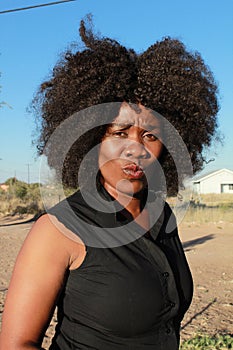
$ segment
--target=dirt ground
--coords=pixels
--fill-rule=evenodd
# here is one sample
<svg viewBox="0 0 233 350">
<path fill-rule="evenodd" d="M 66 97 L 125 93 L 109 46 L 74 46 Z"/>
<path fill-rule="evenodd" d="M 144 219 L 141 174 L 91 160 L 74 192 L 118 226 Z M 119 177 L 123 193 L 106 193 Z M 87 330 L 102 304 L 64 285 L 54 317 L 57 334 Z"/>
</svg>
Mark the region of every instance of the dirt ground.
<svg viewBox="0 0 233 350">
<path fill-rule="evenodd" d="M 233 223 L 226 223 L 222 222 L 217 224 L 210 223 L 201 225 L 193 223 L 192 224 L 182 223 L 179 229 L 181 238 L 192 273 L 194 281 L 194 295 L 192 304 L 183 321 L 181 335 L 181 339 L 188 339 L 201 332 L 211 335 L 218 334 L 233 334 L 233 293 Z M 0 320 L 3 311 L 5 298 L 15 259 L 22 243 L 26 235 L 33 223 L 20 223 L 26 218 L 14 218 L 2 218 L 0 221 L 0 245 L 1 249 L 0 264 Z M 48 330 L 43 345 L 45 349 L 48 349 L 56 318 L 54 317 Z"/>
</svg>

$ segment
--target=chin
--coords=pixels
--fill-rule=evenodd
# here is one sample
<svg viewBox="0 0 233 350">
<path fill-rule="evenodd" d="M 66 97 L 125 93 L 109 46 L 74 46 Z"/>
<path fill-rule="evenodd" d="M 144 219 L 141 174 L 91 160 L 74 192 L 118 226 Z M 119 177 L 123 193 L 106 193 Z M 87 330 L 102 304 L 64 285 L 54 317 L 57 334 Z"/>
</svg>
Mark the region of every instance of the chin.
<svg viewBox="0 0 233 350">
<path fill-rule="evenodd" d="M 146 186 L 142 181 L 138 181 L 122 180 L 120 186 L 116 186 L 117 191 L 124 193 L 131 196 L 136 194 L 142 191 Z"/>
</svg>

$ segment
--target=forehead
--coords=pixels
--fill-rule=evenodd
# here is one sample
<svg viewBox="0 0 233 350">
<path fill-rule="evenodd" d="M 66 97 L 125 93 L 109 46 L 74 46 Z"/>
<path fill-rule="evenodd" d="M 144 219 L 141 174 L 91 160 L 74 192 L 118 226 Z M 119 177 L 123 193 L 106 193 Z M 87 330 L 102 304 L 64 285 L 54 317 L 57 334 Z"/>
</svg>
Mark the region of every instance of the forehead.
<svg viewBox="0 0 233 350">
<path fill-rule="evenodd" d="M 150 129 L 154 127 L 160 127 L 161 122 L 160 118 L 153 113 L 153 111 L 145 107 L 140 105 L 135 108 L 134 108 L 127 104 L 123 104 L 120 109 L 119 112 L 118 116 L 114 119 L 112 125 L 132 125 L 137 126 L 141 128 Z"/>
</svg>

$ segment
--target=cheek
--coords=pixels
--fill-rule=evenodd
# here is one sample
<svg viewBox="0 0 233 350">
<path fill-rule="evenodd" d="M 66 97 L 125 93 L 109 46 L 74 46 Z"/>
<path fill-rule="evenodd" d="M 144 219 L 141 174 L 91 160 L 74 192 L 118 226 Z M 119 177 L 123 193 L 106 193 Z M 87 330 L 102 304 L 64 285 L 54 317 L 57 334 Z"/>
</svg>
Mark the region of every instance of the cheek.
<svg viewBox="0 0 233 350">
<path fill-rule="evenodd" d="M 104 166 L 105 165 L 110 164 L 110 162 L 120 158 L 120 157 L 122 150 L 120 146 L 115 142 L 109 141 L 103 141 L 100 147 L 99 152 L 99 159 L 98 157 L 99 166 L 100 168 Z"/>
<path fill-rule="evenodd" d="M 115 187 L 119 180 L 122 179 L 122 174 L 120 158 L 122 149 L 117 144 L 117 142 L 105 141 L 100 145 L 98 163 L 99 161 L 99 168 L 103 178 L 105 179 L 105 181 Z"/>
<path fill-rule="evenodd" d="M 163 146 L 162 142 L 160 141 L 159 140 L 156 144 L 149 149 L 150 152 L 154 158 L 159 159 L 160 155 L 162 154 Z"/>
<path fill-rule="evenodd" d="M 116 159 L 107 159 L 104 154 L 101 154 L 99 158 L 99 167 L 101 175 L 105 182 L 116 188 L 117 184 L 122 178 L 122 173 L 120 165 Z"/>
<path fill-rule="evenodd" d="M 163 146 L 162 142 L 158 142 L 158 143 L 149 149 L 148 150 L 152 157 L 151 156 L 151 161 L 146 170 L 146 175 L 150 178 L 156 174 L 158 170 L 158 161 L 157 161 L 160 157 L 162 153 L 163 147 Z"/>
</svg>

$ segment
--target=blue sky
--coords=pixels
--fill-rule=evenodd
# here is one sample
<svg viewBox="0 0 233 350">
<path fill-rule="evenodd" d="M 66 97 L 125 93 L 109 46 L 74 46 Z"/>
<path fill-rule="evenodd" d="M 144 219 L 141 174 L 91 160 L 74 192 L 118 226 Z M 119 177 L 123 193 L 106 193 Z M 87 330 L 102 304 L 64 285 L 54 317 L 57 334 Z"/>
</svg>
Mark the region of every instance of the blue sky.
<svg viewBox="0 0 233 350">
<path fill-rule="evenodd" d="M 58 58 L 60 53 L 72 42 L 76 41 L 80 42 L 78 34 L 79 21 L 90 11 L 93 15 L 94 23 L 97 31 L 104 35 L 115 39 L 139 52 L 146 50 L 150 45 L 166 36 L 176 37 L 184 42 L 188 49 L 199 51 L 214 74 L 219 86 L 220 110 L 218 118 L 220 130 L 225 137 L 224 145 L 214 145 L 208 153 L 209 160 L 214 157 L 215 161 L 206 165 L 204 171 L 209 171 L 223 167 L 233 170 L 233 139 L 232 135 L 233 123 L 233 0 L 192 0 L 159 0 L 120 0 L 116 1 L 108 0 L 78 0 L 73 2 L 29 10 L 0 15 L 0 70 L 1 74 L 0 83 L 2 90 L 0 94 L 0 101 L 6 101 L 12 108 L 6 106 L 0 109 L 0 182 L 15 175 L 20 179 L 28 181 L 28 168 L 31 183 L 39 180 L 39 162 L 35 160 L 36 156 L 36 149 L 32 144 L 33 134 L 35 130 L 35 123 L 31 115 L 27 113 L 27 109 L 39 85 L 48 75 Z M 48 2 L 53 0 L 0 0 L 0 11 Z"/>
</svg>

